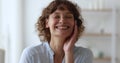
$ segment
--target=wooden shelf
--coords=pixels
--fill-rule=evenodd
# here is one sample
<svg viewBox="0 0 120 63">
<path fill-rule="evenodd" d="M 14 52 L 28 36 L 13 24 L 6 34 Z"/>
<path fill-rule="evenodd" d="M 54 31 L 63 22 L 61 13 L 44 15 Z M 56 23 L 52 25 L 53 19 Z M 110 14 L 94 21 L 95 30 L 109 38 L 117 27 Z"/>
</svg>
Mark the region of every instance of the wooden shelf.
<svg viewBox="0 0 120 63">
<path fill-rule="evenodd" d="M 95 58 L 93 61 L 93 63 L 111 63 L 111 58 L 109 57 L 107 58 Z"/>
<path fill-rule="evenodd" d="M 100 37 L 105 36 L 103 37 L 108 37 L 113 36 L 109 33 L 107 33 L 101 34 L 103 33 L 99 34 L 101 33 L 86 33 L 82 35 L 85 36 L 89 36 L 87 37 L 91 36 L 96 37 Z"/>
<path fill-rule="evenodd" d="M 109 57 L 105 57 L 107 58 L 94 58 L 95 61 L 111 61 L 111 58 Z"/>
<path fill-rule="evenodd" d="M 88 25 L 90 21 L 92 21 L 90 24 L 93 22 L 97 25 L 101 21 L 106 22 L 102 25 L 107 26 L 109 26 L 109 25 L 113 27 L 111 28 L 112 27 L 108 27 L 108 30 L 107 27 L 105 27 L 105 32 L 101 32 L 101 29 L 98 33 L 96 32 L 97 33 L 91 32 L 92 33 L 88 32 L 87 31 L 92 31 L 89 26 L 89 25 L 88 26 L 89 29 L 85 32 L 82 36 L 83 39 L 87 41 L 92 42 L 92 45 L 90 42 L 90 47 L 94 47 L 98 48 L 97 47 L 101 49 L 99 50 L 102 50 L 105 54 L 113 52 L 115 53 L 112 53 L 112 56 L 108 55 L 111 57 L 96 58 L 94 58 L 93 63 L 115 63 L 116 59 L 115 60 L 116 56 L 115 55 L 112 59 L 113 54 L 114 56 L 116 52 L 115 49 L 116 40 L 118 35 L 115 30 L 114 27 L 116 27 L 116 11 L 118 11 L 114 8 L 109 8 L 97 9 L 93 9 L 89 8 L 91 9 L 82 9 L 81 12 L 83 16 L 86 20 L 85 20 L 86 22 Z M 108 52 L 107 47 L 111 47 L 112 49 L 109 51 Z M 104 44 L 104 42 L 106 42 L 110 44 L 111 45 L 106 45 L 108 46 L 104 45 L 107 43 Z M 102 41 L 103 42 L 103 46 L 101 42 L 100 45 L 96 43 L 100 42 Z M 95 28 L 93 24 L 93 26 L 91 25 L 94 29 Z M 97 31 L 99 29 L 98 27 Z M 89 21 L 89 22 L 88 22 L 86 21 Z M 97 46 L 98 45 L 100 46 Z"/>
<path fill-rule="evenodd" d="M 94 12 L 111 12 L 113 10 L 110 8 L 106 8 L 108 9 L 83 9 L 82 12 L 89 12 L 87 11 Z"/>
</svg>

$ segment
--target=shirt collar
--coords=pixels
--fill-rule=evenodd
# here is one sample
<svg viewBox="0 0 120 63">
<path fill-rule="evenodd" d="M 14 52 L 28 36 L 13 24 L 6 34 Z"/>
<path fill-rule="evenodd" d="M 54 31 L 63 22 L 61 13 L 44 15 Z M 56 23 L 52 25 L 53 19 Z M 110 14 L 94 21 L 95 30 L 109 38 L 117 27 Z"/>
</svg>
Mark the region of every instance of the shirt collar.
<svg viewBox="0 0 120 63">
<path fill-rule="evenodd" d="M 54 55 L 54 53 L 50 46 L 48 42 L 46 42 L 46 44 L 47 48 L 51 55 Z"/>
</svg>

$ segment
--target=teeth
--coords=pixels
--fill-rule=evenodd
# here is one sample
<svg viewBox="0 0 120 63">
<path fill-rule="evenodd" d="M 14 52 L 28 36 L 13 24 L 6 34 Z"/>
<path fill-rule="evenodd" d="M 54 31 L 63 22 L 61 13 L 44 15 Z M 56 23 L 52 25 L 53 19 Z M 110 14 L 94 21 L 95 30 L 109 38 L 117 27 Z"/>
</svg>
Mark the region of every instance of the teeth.
<svg viewBox="0 0 120 63">
<path fill-rule="evenodd" d="M 63 29 L 67 29 L 67 27 L 59 27 L 57 28 Z"/>
<path fill-rule="evenodd" d="M 57 26 L 56 28 L 60 29 L 65 30 L 69 28 L 68 26 Z"/>
</svg>

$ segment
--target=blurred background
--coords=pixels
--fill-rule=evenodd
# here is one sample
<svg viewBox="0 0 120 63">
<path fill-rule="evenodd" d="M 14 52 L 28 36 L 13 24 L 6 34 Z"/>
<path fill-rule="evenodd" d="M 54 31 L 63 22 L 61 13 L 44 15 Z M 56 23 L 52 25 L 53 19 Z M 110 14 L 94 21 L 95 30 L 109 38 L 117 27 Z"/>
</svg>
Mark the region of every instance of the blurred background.
<svg viewBox="0 0 120 63">
<path fill-rule="evenodd" d="M 76 46 L 80 46 L 84 47 L 89 48 L 92 50 L 94 57 L 94 62 L 92 63 L 120 63 L 120 45 L 119 47 L 120 41 L 120 20 L 120 0 L 70 0 L 80 6 L 82 15 L 84 19 L 85 31 L 83 35 L 78 41 L 76 44 Z M 47 4 L 53 0 L 0 0 L 0 63 L 18 63 L 22 52 L 25 47 L 33 45 L 40 43 L 40 41 L 35 30 L 35 23 L 36 23 L 38 18 L 41 14 L 42 9 L 46 6 L 49 5 Z"/>
</svg>

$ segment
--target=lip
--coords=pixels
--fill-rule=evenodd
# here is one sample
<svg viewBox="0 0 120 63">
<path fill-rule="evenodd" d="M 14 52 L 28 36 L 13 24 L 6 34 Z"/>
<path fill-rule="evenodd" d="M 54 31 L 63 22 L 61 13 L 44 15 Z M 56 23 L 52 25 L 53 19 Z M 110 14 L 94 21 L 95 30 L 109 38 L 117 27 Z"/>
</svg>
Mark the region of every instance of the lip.
<svg viewBox="0 0 120 63">
<path fill-rule="evenodd" d="M 62 30 L 66 30 L 70 28 L 70 26 L 66 25 L 58 25 L 54 27 L 57 29 Z"/>
</svg>

